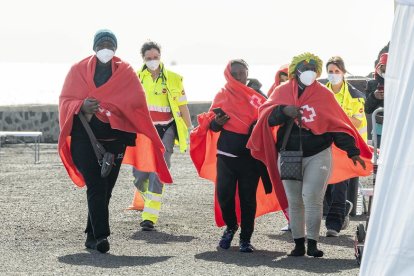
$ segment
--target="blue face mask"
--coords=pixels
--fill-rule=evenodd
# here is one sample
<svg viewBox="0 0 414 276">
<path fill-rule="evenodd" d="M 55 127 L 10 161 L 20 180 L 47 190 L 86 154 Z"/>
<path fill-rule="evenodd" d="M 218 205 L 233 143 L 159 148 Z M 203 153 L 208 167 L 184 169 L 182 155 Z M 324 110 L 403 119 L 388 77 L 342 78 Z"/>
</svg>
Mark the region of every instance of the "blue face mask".
<svg viewBox="0 0 414 276">
<path fill-rule="evenodd" d="M 335 85 L 341 83 L 343 80 L 343 75 L 341 74 L 328 74 L 328 79 L 331 84 Z"/>
</svg>

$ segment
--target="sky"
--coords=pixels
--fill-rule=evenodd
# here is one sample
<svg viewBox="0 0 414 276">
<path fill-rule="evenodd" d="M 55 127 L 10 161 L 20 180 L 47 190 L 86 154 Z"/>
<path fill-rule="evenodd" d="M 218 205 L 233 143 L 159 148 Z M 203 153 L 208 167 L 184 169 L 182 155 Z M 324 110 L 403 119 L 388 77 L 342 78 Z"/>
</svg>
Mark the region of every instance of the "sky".
<svg viewBox="0 0 414 276">
<path fill-rule="evenodd" d="M 118 48 L 116 55 L 133 64 L 142 62 L 139 52 L 141 45 L 148 40 L 157 41 L 162 47 L 162 58 L 165 63 L 175 62 L 179 64 L 225 64 L 229 59 L 243 58 L 250 64 L 284 64 L 289 62 L 293 56 L 308 51 L 317 54 L 325 61 L 331 56 L 338 55 L 344 58 L 345 62 L 355 65 L 372 65 L 380 49 L 389 41 L 393 22 L 394 4 L 392 0 L 291 0 L 287 1 L 271 0 L 210 0 L 206 1 L 190 0 L 160 0 L 156 1 L 126 0 L 111 1 L 105 0 L 18 0 L 8 1 L 2 0 L 0 12 L 0 62 L 74 63 L 92 54 L 93 36 L 98 29 L 105 28 L 111 29 L 116 35 L 118 40 Z"/>
</svg>

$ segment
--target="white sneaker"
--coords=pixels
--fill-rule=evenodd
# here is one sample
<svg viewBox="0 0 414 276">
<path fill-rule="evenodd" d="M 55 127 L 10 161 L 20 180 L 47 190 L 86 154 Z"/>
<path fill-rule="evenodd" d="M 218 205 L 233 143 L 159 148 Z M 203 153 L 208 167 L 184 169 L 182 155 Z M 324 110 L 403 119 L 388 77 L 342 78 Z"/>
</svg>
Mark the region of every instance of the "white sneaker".
<svg viewBox="0 0 414 276">
<path fill-rule="evenodd" d="M 341 230 L 344 230 L 348 228 L 350 220 L 350 216 L 349 215 L 353 208 L 353 203 L 347 200 L 346 203 L 349 207 L 349 208 L 346 214 Z"/>
<path fill-rule="evenodd" d="M 348 228 L 350 220 L 350 216 L 348 215 L 346 215 L 344 219 L 343 226 L 342 224 L 341 230 L 344 230 Z"/>
<path fill-rule="evenodd" d="M 329 237 L 338 237 L 339 235 L 339 234 L 336 230 L 330 229 L 328 229 L 326 233 L 326 236 Z"/>
<path fill-rule="evenodd" d="M 281 228 L 280 232 L 281 231 L 285 231 L 283 232 L 291 231 L 290 225 L 288 223 L 285 227 Z"/>
</svg>

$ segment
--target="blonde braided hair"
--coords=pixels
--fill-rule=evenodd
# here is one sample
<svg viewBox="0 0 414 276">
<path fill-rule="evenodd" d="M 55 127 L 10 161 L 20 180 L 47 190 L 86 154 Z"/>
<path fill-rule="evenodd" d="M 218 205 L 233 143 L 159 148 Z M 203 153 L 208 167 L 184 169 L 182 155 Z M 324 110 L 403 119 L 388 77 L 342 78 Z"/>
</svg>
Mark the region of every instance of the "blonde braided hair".
<svg viewBox="0 0 414 276">
<path fill-rule="evenodd" d="M 298 65 L 305 62 L 305 64 L 308 63 L 314 62 L 316 66 L 316 69 L 317 77 L 321 76 L 323 63 L 322 61 L 319 57 L 311 53 L 307 52 L 296 56 L 294 56 L 289 66 L 289 79 L 297 78 L 295 72 Z"/>
</svg>

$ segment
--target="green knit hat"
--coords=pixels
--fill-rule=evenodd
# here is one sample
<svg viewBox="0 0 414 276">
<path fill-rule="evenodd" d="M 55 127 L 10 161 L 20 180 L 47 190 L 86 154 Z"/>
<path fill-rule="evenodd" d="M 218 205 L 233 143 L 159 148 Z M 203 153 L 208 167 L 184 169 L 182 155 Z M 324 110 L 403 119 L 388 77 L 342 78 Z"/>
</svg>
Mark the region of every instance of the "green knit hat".
<svg viewBox="0 0 414 276">
<path fill-rule="evenodd" d="M 97 46 L 101 43 L 105 41 L 110 41 L 114 46 L 116 51 L 117 47 L 117 39 L 113 32 L 107 29 L 102 29 L 97 31 L 94 37 L 93 50 L 96 51 Z"/>
</svg>

